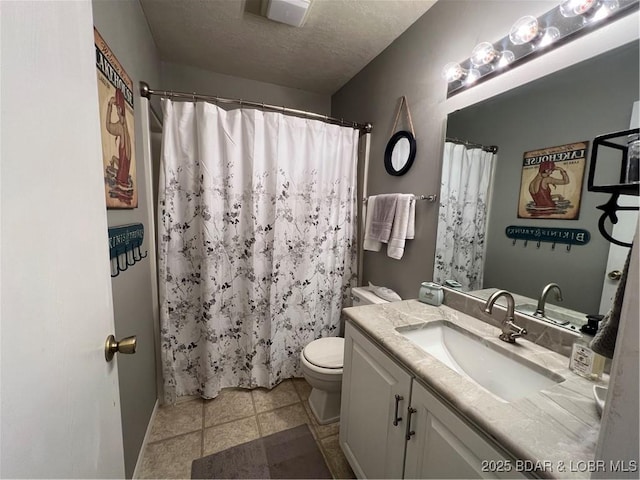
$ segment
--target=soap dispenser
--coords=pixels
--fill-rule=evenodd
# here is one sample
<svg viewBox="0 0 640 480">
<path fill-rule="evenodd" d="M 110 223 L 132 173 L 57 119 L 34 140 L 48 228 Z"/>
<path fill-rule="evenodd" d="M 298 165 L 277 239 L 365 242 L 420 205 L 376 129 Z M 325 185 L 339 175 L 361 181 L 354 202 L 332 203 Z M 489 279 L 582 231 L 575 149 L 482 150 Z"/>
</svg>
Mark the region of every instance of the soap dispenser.
<svg viewBox="0 0 640 480">
<path fill-rule="evenodd" d="M 597 380 L 601 378 L 604 370 L 605 358 L 592 350 L 589 346 L 591 340 L 589 336 L 594 336 L 597 332 L 599 322 L 603 319 L 603 315 L 587 315 L 587 323 L 581 327 L 581 331 L 584 335 L 574 342 L 569 367 L 575 373 L 591 380 Z"/>
</svg>

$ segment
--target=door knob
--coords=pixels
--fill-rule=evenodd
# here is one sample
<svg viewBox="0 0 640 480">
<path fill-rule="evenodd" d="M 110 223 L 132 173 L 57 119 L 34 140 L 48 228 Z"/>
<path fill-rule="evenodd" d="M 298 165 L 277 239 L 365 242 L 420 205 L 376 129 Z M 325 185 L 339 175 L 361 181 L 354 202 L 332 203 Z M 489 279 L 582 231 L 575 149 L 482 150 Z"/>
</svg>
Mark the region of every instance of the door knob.
<svg viewBox="0 0 640 480">
<path fill-rule="evenodd" d="M 612 280 L 620 280 L 622 273 L 620 270 L 612 270 L 614 271 L 610 271 L 607 275 L 608 278 Z"/>
<path fill-rule="evenodd" d="M 113 358 L 116 352 L 119 352 L 123 354 L 134 354 L 136 350 L 137 341 L 136 336 L 127 337 L 118 342 L 113 335 L 109 335 L 105 343 L 105 358 L 107 362 L 110 362 Z"/>
</svg>

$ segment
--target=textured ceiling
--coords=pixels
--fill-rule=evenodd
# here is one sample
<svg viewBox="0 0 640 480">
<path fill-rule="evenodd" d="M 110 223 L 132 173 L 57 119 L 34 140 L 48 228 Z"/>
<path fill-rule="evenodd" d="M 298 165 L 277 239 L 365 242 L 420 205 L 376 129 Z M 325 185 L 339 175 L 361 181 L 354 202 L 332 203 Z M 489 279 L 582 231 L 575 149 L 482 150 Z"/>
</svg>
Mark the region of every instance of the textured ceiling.
<svg viewBox="0 0 640 480">
<path fill-rule="evenodd" d="M 381 52 L 433 5 L 436 1 L 422 0 L 313 0 L 304 26 L 297 28 L 271 21 L 259 15 L 261 0 L 140 0 L 162 60 L 209 70 L 225 74 L 326 94 L 333 94 Z"/>
</svg>

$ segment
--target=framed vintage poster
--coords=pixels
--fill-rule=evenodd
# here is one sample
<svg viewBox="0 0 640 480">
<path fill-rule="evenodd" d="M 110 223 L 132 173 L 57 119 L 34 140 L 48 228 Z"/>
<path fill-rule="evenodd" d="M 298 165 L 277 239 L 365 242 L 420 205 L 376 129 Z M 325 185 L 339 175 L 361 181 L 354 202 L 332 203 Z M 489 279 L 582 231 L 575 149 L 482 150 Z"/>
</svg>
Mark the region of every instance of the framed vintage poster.
<svg viewBox="0 0 640 480">
<path fill-rule="evenodd" d="M 98 91 L 102 146 L 104 181 L 107 208 L 135 208 L 138 204 L 138 191 L 136 183 L 136 173 L 134 129 L 133 83 L 97 30 L 94 27 L 94 37 L 98 83 Z"/>
<path fill-rule="evenodd" d="M 536 218 L 573 220 L 578 219 L 587 153 L 589 142 L 585 141 L 553 147 L 549 147 L 524 153 L 518 209 L 518 218 Z"/>
</svg>

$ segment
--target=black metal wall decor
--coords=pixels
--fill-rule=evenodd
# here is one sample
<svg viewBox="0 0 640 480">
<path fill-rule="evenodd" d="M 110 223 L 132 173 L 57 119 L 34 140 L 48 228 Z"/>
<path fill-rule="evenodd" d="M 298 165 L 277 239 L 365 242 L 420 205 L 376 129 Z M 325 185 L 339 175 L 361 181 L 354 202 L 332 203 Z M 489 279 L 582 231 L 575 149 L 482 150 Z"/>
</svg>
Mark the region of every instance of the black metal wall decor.
<svg viewBox="0 0 640 480">
<path fill-rule="evenodd" d="M 606 229 L 605 224 L 607 218 L 614 225 L 618 223 L 618 211 L 639 211 L 639 206 L 620 206 L 617 201 L 621 195 L 639 196 L 640 192 L 639 163 L 640 159 L 640 129 L 636 128 L 598 136 L 594 139 L 588 178 L 588 190 L 594 192 L 608 193 L 612 195 L 605 204 L 595 207 L 603 212 L 598 223 L 599 230 L 603 237 L 612 243 L 625 247 L 631 247 L 631 243 L 622 242 L 612 237 Z M 619 164 L 619 177 L 616 182 L 597 185 L 595 181 L 598 160 L 609 163 L 604 170 L 611 172 L 615 167 L 615 162 Z M 614 162 L 613 168 L 610 163 Z"/>
<path fill-rule="evenodd" d="M 505 233 L 507 237 L 513 240 L 513 245 L 515 245 L 517 240 L 524 240 L 525 248 L 530 240 L 536 243 L 537 248 L 540 248 L 541 242 L 551 243 L 554 250 L 557 243 L 567 245 L 566 250 L 570 251 L 572 245 L 586 245 L 590 240 L 591 236 L 589 231 L 583 229 L 561 228 L 537 227 L 511 225 L 505 228 Z"/>
<path fill-rule="evenodd" d="M 109 253 L 111 264 L 111 277 L 115 277 L 147 256 L 149 252 L 142 254 L 141 247 L 144 237 L 144 227 L 142 223 L 137 223 L 108 228 L 109 240 Z"/>
</svg>

